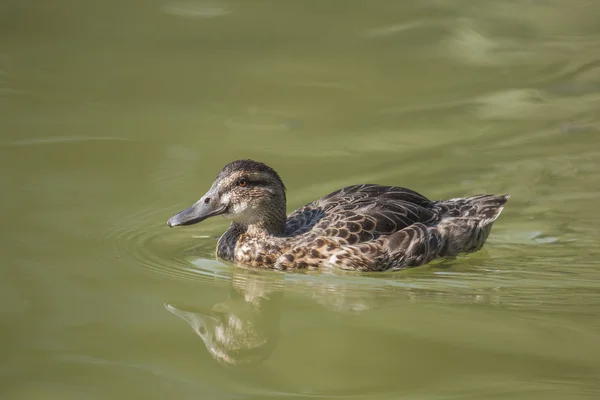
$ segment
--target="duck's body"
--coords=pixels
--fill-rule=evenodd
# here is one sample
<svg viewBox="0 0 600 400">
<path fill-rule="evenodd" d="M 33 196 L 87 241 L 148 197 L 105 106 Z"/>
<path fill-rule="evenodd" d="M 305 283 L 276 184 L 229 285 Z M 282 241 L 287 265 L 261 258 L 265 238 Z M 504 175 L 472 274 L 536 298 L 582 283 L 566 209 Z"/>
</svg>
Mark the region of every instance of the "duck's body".
<svg viewBox="0 0 600 400">
<path fill-rule="evenodd" d="M 217 247 L 217 257 L 249 266 L 279 269 L 316 268 L 337 268 L 366 271 L 376 271 L 407 268 L 424 264 L 436 258 L 479 250 L 486 241 L 493 223 L 499 215 L 509 196 L 484 195 L 440 201 L 431 201 L 418 193 L 405 188 L 370 184 L 350 186 L 336 191 L 285 216 L 285 187 L 276 172 L 262 163 L 248 160 L 241 160 L 228 164 L 221 172 L 209 192 L 194 205 L 168 220 L 170 226 L 195 223 L 213 215 L 224 215 L 232 220 L 232 224 L 219 240 Z"/>
</svg>

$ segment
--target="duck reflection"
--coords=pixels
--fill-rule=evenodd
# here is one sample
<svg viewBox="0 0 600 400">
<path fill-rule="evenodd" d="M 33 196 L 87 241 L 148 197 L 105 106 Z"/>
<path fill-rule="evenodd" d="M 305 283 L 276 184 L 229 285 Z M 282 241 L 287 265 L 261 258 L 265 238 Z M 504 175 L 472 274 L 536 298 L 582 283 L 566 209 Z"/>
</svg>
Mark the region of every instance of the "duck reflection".
<svg viewBox="0 0 600 400">
<path fill-rule="evenodd" d="M 340 276 L 319 274 L 314 276 L 306 274 L 288 275 L 277 272 L 251 270 L 236 268 L 232 275 L 230 292 L 227 300 L 216 304 L 207 310 L 165 304 L 167 310 L 186 321 L 202 340 L 211 356 L 221 364 L 236 367 L 258 363 L 268 359 L 276 347 L 280 336 L 281 309 L 285 290 L 291 296 L 311 299 L 317 304 L 332 311 L 344 313 L 362 312 L 373 308 L 374 302 L 378 303 L 382 300 L 376 296 L 369 295 L 369 291 L 360 290 L 351 282 L 340 280 Z"/>
<path fill-rule="evenodd" d="M 432 287 L 415 287 L 416 281 L 409 281 L 403 284 L 400 279 L 374 279 L 366 285 L 367 277 L 353 276 L 294 274 L 259 271 L 236 268 L 232 276 L 228 300 L 216 304 L 210 309 L 206 311 L 185 308 L 167 304 L 166 309 L 187 322 L 202 340 L 211 356 L 221 364 L 234 367 L 256 364 L 269 358 L 277 346 L 280 336 L 280 327 L 284 292 L 292 299 L 298 297 L 304 302 L 311 297 L 312 303 L 336 313 L 345 314 L 360 314 L 394 304 L 400 310 L 410 311 L 407 307 L 414 302 L 461 303 L 498 303 L 498 294 L 493 294 L 495 290 L 461 292 L 455 288 L 439 290 L 445 285 L 444 281 L 437 282 L 440 288 L 436 290 Z M 425 286 L 433 286 L 437 280 L 421 280 Z"/>
<path fill-rule="evenodd" d="M 280 274 L 264 275 L 253 271 L 242 270 L 234 272 L 229 297 L 226 301 L 216 304 L 206 312 L 179 307 L 169 304 L 165 305 L 167 310 L 178 316 L 190 324 L 193 330 L 200 336 L 211 356 L 221 364 L 237 367 L 245 365 L 258 363 L 268 358 L 275 348 L 279 339 L 280 325 L 281 303 L 283 296 L 283 278 Z"/>
</svg>

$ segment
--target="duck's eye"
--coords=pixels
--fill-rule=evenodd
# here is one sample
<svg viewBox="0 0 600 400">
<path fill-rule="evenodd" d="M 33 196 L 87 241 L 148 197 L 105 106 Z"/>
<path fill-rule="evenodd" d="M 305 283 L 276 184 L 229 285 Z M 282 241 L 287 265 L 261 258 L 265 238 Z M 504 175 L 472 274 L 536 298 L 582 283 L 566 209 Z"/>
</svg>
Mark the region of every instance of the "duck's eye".
<svg viewBox="0 0 600 400">
<path fill-rule="evenodd" d="M 248 186 L 248 180 L 244 178 L 242 178 L 238 180 L 237 185 L 241 187 L 245 187 Z"/>
</svg>

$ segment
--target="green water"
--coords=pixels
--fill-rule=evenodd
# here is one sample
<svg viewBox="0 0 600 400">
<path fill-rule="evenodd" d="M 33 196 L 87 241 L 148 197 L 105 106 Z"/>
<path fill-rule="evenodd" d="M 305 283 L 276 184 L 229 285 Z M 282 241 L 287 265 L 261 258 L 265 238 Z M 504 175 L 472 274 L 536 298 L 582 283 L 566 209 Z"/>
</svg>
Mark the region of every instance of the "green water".
<svg viewBox="0 0 600 400">
<path fill-rule="evenodd" d="M 0 279 L 0 397 L 8 399 L 294 399 L 298 398 L 406 399 L 598 399 L 600 395 L 600 138 L 600 3 L 593 1 L 340 1 L 0 0 L 0 173 L 2 216 Z M 214 260 L 215 241 L 228 224 L 219 217 L 190 228 L 168 229 L 168 217 L 199 198 L 226 162 L 247 157 L 266 162 L 278 171 L 288 187 L 289 211 L 345 185 L 366 182 L 407 186 L 435 200 L 484 192 L 513 195 L 482 252 L 402 272 L 371 275 L 253 272 Z"/>
</svg>

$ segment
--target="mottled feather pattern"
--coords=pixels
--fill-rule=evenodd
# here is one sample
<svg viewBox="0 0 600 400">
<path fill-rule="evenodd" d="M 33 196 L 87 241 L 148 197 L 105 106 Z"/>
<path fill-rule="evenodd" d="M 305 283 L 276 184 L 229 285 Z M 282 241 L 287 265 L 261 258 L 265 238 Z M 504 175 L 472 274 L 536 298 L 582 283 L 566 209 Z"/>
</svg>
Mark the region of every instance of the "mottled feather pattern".
<svg viewBox="0 0 600 400">
<path fill-rule="evenodd" d="M 213 186 L 219 189 L 216 193 L 231 202 L 222 206 L 229 210 L 241 210 L 237 214 L 229 212 L 232 223 L 217 245 L 217 257 L 250 266 L 284 270 L 310 268 L 336 268 L 364 271 L 396 270 L 425 264 L 436 258 L 480 250 L 486 240 L 494 223 L 510 196 L 481 195 L 433 202 L 417 192 L 401 187 L 366 184 L 349 186 L 333 192 L 298 209 L 285 217 L 285 186 L 275 171 L 261 163 L 249 160 L 241 160 L 229 164 L 220 172 Z M 240 179 L 245 179 L 244 189 L 236 186 Z"/>
<path fill-rule="evenodd" d="M 366 271 L 401 269 L 425 264 L 438 257 L 454 256 L 460 253 L 478 250 L 487 238 L 491 225 L 486 225 L 485 221 L 496 217 L 507 198 L 487 195 L 437 202 L 433 202 L 415 192 L 404 188 L 374 185 L 357 185 L 342 189 L 303 207 L 290 214 L 286 222 L 285 237 L 269 239 L 274 246 L 267 248 L 259 240 L 243 237 L 238 240 L 239 249 L 235 260 L 256 267 L 264 266 L 283 270 L 326 267 Z"/>
</svg>

